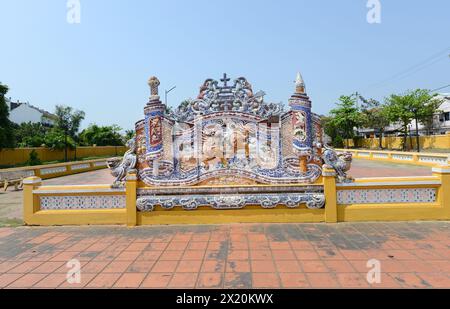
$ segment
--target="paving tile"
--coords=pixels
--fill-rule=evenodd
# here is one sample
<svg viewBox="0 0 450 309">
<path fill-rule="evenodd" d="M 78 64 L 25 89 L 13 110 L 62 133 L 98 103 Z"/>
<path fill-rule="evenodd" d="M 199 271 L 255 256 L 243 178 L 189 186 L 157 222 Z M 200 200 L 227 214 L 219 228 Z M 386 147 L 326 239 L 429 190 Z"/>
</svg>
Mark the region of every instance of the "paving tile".
<svg viewBox="0 0 450 309">
<path fill-rule="evenodd" d="M 284 288 L 309 288 L 310 286 L 305 274 L 303 273 L 281 273 L 279 274 L 281 281 L 281 286 Z"/>
<path fill-rule="evenodd" d="M 201 268 L 201 272 L 208 273 L 212 273 L 212 272 L 216 273 L 220 273 L 225 271 L 225 262 L 221 261 L 211 260 L 204 260 Z"/>
<path fill-rule="evenodd" d="M 208 242 L 204 241 L 205 242 L 190 242 L 187 248 L 189 250 L 206 250 L 208 245 Z"/>
<path fill-rule="evenodd" d="M 250 262 L 247 260 L 229 260 L 227 261 L 226 270 L 224 271 L 229 272 L 250 272 Z"/>
<path fill-rule="evenodd" d="M 173 275 L 173 273 L 149 273 L 146 278 L 145 278 L 141 284 L 141 287 L 146 288 L 166 288 Z"/>
<path fill-rule="evenodd" d="M 390 278 L 391 277 L 403 287 L 406 288 L 428 288 L 432 287 L 430 283 L 413 273 L 389 273 Z"/>
<path fill-rule="evenodd" d="M 296 260 L 275 260 L 275 264 L 276 268 L 279 273 L 302 272 L 302 269 L 299 262 Z"/>
<path fill-rule="evenodd" d="M 253 287 L 252 284 L 252 273 L 248 272 L 242 272 L 238 273 L 225 273 L 224 286 L 224 288 L 229 289 L 249 289 Z"/>
<path fill-rule="evenodd" d="M 318 260 L 319 258 L 319 257 L 318 253 L 314 250 L 295 250 L 294 252 L 298 260 Z"/>
<path fill-rule="evenodd" d="M 199 260 L 203 259 L 206 253 L 206 251 L 202 250 L 186 250 L 182 256 L 181 260 Z M 171 251 L 167 251 L 164 253 L 169 252 Z"/>
<path fill-rule="evenodd" d="M 328 273 L 306 273 L 306 276 L 308 281 L 311 286 L 311 287 L 320 288 L 335 288 L 339 287 L 339 284 L 336 278 L 332 275 Z"/>
<path fill-rule="evenodd" d="M 271 260 L 273 259 L 272 254 L 270 250 L 251 250 L 250 252 L 250 256 L 251 260 Z"/>
<path fill-rule="evenodd" d="M 42 262 L 24 262 L 13 268 L 8 270 L 9 273 L 26 273 L 30 272 L 42 264 Z"/>
<path fill-rule="evenodd" d="M 448 274 L 436 273 L 418 273 L 417 276 L 422 280 L 426 282 L 430 285 L 435 288 L 450 288 L 450 278 Z"/>
<path fill-rule="evenodd" d="M 274 260 L 291 260 L 296 259 L 296 257 L 293 250 L 272 250 L 272 255 Z"/>
<path fill-rule="evenodd" d="M 325 263 L 319 260 L 319 261 L 310 260 L 306 260 L 304 261 L 300 261 L 301 266 L 303 270 L 303 272 L 308 273 L 325 273 L 329 272 L 329 270 L 325 264 Z"/>
<path fill-rule="evenodd" d="M 366 277 L 359 273 L 338 273 L 337 272 L 336 277 L 341 287 L 346 288 L 367 288 L 369 287 L 369 283 L 367 282 Z"/>
<path fill-rule="evenodd" d="M 252 272 L 266 273 L 275 272 L 276 270 L 275 266 L 273 262 L 274 261 L 266 261 L 256 260 L 252 260 L 251 263 L 251 268 Z"/>
<path fill-rule="evenodd" d="M 324 261 L 324 263 L 329 270 L 335 273 L 351 273 L 356 272 L 356 271 L 348 261 L 344 260 L 328 260 Z"/>
<path fill-rule="evenodd" d="M 113 287 L 116 281 L 121 277 L 122 273 L 107 273 L 104 272 L 100 273 L 91 280 L 86 286 L 86 287 L 93 288 L 109 288 Z"/>
<path fill-rule="evenodd" d="M 223 280 L 224 274 L 220 273 L 201 273 L 198 278 L 197 287 L 198 288 L 222 288 L 223 284 Z"/>
<path fill-rule="evenodd" d="M 249 251 L 247 250 L 232 250 L 228 252 L 228 259 L 233 260 L 248 260 L 249 258 Z"/>
<path fill-rule="evenodd" d="M 103 272 L 106 273 L 119 273 L 123 272 L 131 265 L 132 261 L 113 261 L 107 265 L 104 269 Z"/>
<path fill-rule="evenodd" d="M 199 272 L 202 265 L 202 260 L 181 260 L 179 263 L 177 268 L 176 269 L 176 273 L 182 273 L 186 272 L 188 273 L 195 272 Z"/>
<path fill-rule="evenodd" d="M 109 263 L 110 265 L 110 261 L 91 261 L 86 264 L 81 266 L 81 271 L 84 273 L 98 273 L 104 270 Z"/>
<path fill-rule="evenodd" d="M 125 273 L 115 282 L 114 287 L 117 288 L 135 288 L 139 287 L 146 276 L 148 274 L 144 273 Z"/>
<path fill-rule="evenodd" d="M 169 288 L 194 288 L 196 284 L 198 273 L 191 272 L 193 273 L 175 273 L 172 278 L 168 285 Z"/>
<path fill-rule="evenodd" d="M 3 288 L 7 286 L 15 281 L 21 277 L 25 275 L 23 274 L 6 273 L 0 275 L 0 288 Z"/>
<path fill-rule="evenodd" d="M 152 272 L 156 272 L 165 273 L 174 272 L 176 269 L 178 265 L 178 261 L 157 261 L 153 267 L 152 270 Z"/>
<path fill-rule="evenodd" d="M 60 273 L 53 273 L 46 276 L 46 277 L 34 284 L 33 288 L 55 288 L 59 287 L 62 283 L 66 282 L 67 280 L 66 274 Z"/>
<path fill-rule="evenodd" d="M 31 270 L 30 272 L 33 273 L 40 273 L 49 274 L 53 272 L 55 272 L 55 270 L 61 267 L 66 265 L 66 263 L 64 262 L 53 262 L 49 261 L 51 262 L 45 262 L 41 264 L 37 267 Z"/>
<path fill-rule="evenodd" d="M 252 286 L 255 288 L 279 288 L 280 286 L 280 281 L 277 274 L 271 273 L 263 273 L 253 272 L 252 275 Z"/>
<path fill-rule="evenodd" d="M 47 274 L 26 274 L 11 283 L 6 287 L 10 288 L 29 288 L 47 276 Z"/>
<path fill-rule="evenodd" d="M 136 273 L 134 272 L 145 273 L 150 272 L 156 262 L 157 261 L 147 260 L 148 261 L 142 260 L 139 260 L 135 261 L 128 267 L 127 272 L 129 272 Z"/>
</svg>

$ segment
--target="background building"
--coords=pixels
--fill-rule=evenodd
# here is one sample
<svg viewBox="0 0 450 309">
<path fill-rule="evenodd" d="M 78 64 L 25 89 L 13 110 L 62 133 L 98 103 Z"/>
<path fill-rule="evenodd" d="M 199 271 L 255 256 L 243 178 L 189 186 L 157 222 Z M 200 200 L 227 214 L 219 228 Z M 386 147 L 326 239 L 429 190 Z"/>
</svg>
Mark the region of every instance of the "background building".
<svg viewBox="0 0 450 309">
<path fill-rule="evenodd" d="M 9 120 L 17 124 L 26 123 L 30 122 L 33 123 L 41 123 L 47 126 L 53 126 L 55 123 L 56 116 L 44 110 L 38 108 L 32 105 L 27 102 L 12 102 L 10 98 L 6 98 L 6 102 L 8 106 L 9 112 Z"/>
</svg>

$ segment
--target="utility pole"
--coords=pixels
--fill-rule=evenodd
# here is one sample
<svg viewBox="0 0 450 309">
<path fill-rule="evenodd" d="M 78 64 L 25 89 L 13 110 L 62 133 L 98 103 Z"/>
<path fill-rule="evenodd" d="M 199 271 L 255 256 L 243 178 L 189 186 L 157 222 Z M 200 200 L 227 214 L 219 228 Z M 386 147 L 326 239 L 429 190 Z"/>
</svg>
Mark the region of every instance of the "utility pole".
<svg viewBox="0 0 450 309">
<path fill-rule="evenodd" d="M 174 86 L 168 90 L 165 90 L 165 104 L 167 107 L 167 97 L 168 93 L 169 93 L 177 87 L 175 86 Z"/>
</svg>

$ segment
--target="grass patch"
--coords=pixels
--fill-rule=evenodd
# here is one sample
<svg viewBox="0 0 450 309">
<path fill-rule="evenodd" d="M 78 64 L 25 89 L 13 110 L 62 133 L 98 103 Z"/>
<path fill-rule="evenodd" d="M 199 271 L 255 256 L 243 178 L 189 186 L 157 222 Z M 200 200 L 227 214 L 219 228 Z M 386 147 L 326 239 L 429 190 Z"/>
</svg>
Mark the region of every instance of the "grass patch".
<svg viewBox="0 0 450 309">
<path fill-rule="evenodd" d="M 7 218 L 0 218 L 0 227 L 15 227 L 22 226 L 23 224 L 23 220 L 21 219 L 13 218 L 15 219 Z"/>
</svg>

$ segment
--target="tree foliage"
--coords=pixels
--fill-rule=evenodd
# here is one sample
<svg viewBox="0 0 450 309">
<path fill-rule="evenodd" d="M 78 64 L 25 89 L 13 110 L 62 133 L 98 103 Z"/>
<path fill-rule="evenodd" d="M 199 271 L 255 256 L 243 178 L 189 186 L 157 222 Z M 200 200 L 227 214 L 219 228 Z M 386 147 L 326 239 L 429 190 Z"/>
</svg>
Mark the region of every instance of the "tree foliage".
<svg viewBox="0 0 450 309">
<path fill-rule="evenodd" d="M 92 123 L 90 126 L 82 131 L 80 135 L 80 142 L 84 145 L 88 145 L 109 146 L 123 146 L 123 138 L 120 133 L 121 129 L 118 125 L 106 126 L 99 126 Z"/>
<path fill-rule="evenodd" d="M 415 89 L 417 90 L 409 91 L 404 94 L 393 94 L 386 99 L 387 105 L 386 107 L 388 115 L 390 121 L 397 122 L 401 125 L 401 131 L 404 137 L 403 148 L 404 150 L 406 146 L 406 137 L 408 133 L 408 127 L 411 122 L 415 121 L 417 145 L 417 150 L 420 150 L 418 131 L 418 123 L 426 124 L 428 120 L 434 116 L 439 110 L 439 108 L 443 101 L 436 98 L 436 95 L 425 89 Z"/>
<path fill-rule="evenodd" d="M 13 129 L 12 124 L 8 117 L 9 117 L 9 111 L 8 107 L 6 103 L 5 96 L 9 89 L 7 86 L 0 83 L 0 149 L 3 148 L 13 147 L 15 143 L 14 144 L 14 140 Z"/>
<path fill-rule="evenodd" d="M 77 139 L 77 133 L 79 129 L 81 122 L 85 117 L 85 113 L 83 111 L 75 110 L 74 111 L 72 107 L 60 105 L 57 105 L 55 109 L 55 114 L 57 118 L 55 124 L 55 128 L 59 129 L 66 133 L 73 139 Z"/>
<path fill-rule="evenodd" d="M 379 133 L 379 147 L 382 148 L 382 139 L 385 128 L 390 125 L 390 121 L 389 116 L 387 110 L 383 104 L 376 100 L 372 99 L 366 99 L 360 95 L 360 97 L 363 102 L 361 110 L 363 119 L 363 126 L 367 128 L 373 128 L 375 133 Z"/>
<path fill-rule="evenodd" d="M 355 94 L 350 96 L 341 96 L 338 103 L 335 104 L 338 106 L 330 111 L 330 118 L 326 124 L 325 130 L 336 130 L 336 136 L 339 136 L 344 139 L 350 139 L 354 137 L 354 128 L 360 126 L 363 122 L 363 118 L 356 104 L 356 98 Z M 347 145 L 348 148 L 348 142 Z"/>
<path fill-rule="evenodd" d="M 14 134 L 16 142 L 17 147 L 39 147 L 45 144 L 45 137 L 50 128 L 39 123 L 33 123 L 29 122 L 27 123 L 23 123 L 19 125 L 14 124 Z"/>
</svg>

